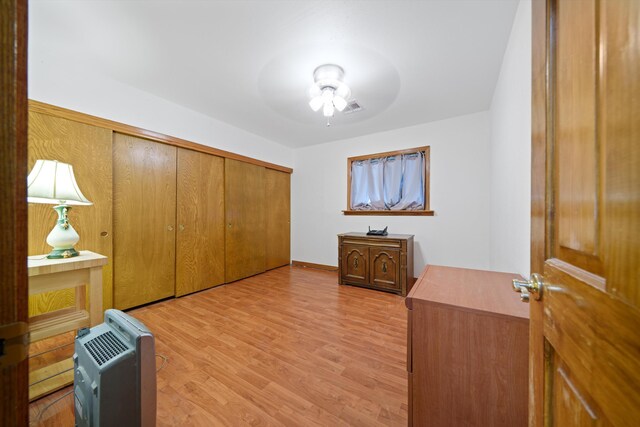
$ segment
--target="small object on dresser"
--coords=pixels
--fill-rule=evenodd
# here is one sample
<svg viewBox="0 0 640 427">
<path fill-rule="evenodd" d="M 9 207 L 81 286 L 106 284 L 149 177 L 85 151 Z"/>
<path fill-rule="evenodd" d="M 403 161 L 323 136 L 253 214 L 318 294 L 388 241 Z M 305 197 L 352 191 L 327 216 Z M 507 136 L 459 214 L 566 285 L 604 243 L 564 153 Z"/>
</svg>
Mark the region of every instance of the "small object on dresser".
<svg viewBox="0 0 640 427">
<path fill-rule="evenodd" d="M 387 236 L 388 235 L 387 228 L 389 227 L 385 226 L 386 227 L 382 230 L 371 230 L 370 226 L 369 225 L 369 230 L 367 233 L 367 235 L 383 236 Z"/>
</svg>

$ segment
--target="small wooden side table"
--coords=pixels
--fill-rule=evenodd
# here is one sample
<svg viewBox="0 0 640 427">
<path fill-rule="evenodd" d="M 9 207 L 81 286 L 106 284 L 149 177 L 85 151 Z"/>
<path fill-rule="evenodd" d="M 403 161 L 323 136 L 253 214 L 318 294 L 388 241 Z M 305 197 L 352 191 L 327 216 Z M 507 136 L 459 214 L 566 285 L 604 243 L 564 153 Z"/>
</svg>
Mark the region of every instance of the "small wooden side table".
<svg viewBox="0 0 640 427">
<path fill-rule="evenodd" d="M 33 342 L 81 328 L 94 326 L 102 322 L 103 315 L 102 298 L 102 268 L 107 262 L 107 257 L 90 251 L 80 251 L 80 256 L 64 259 L 47 259 L 45 255 L 28 257 L 29 296 L 32 295 L 71 288 L 75 288 L 75 306 L 38 315 L 29 319 L 30 340 Z M 32 400 L 61 388 L 73 382 L 72 360 L 70 358 L 30 373 L 29 399 Z"/>
</svg>

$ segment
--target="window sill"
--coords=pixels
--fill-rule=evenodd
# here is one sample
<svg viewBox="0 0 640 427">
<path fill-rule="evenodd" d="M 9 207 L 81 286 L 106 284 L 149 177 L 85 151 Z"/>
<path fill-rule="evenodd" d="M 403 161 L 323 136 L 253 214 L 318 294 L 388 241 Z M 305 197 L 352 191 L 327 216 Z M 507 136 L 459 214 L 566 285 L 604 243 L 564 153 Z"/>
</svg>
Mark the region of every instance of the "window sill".
<svg viewBox="0 0 640 427">
<path fill-rule="evenodd" d="M 435 212 L 432 210 L 419 210 L 393 211 L 389 210 L 379 211 L 352 210 L 343 210 L 343 215 L 358 215 L 381 216 L 434 216 Z"/>
</svg>

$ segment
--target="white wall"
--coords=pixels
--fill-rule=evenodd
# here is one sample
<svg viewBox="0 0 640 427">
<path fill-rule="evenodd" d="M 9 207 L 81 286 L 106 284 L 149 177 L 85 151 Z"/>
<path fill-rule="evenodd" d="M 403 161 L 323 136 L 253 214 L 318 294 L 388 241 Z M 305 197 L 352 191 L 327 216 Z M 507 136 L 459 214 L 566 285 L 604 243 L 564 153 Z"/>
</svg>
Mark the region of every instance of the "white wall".
<svg viewBox="0 0 640 427">
<path fill-rule="evenodd" d="M 492 270 L 515 272 L 529 277 L 530 251 L 531 122 L 531 1 L 521 0 L 515 17 L 513 26 L 490 109 L 491 121 L 491 254 L 490 266 Z"/>
<path fill-rule="evenodd" d="M 148 93 L 103 76 L 93 67 L 70 58 L 59 57 L 52 54 L 43 43 L 30 43 L 28 84 L 29 98 L 40 101 L 164 134 L 277 164 L 291 167 L 293 163 L 293 150 L 275 142 L 232 126 Z M 42 36 L 35 40 L 44 40 Z"/>
<path fill-rule="evenodd" d="M 337 266 L 337 234 L 352 231 L 366 231 L 369 225 L 376 229 L 389 226 L 389 233 L 415 234 L 414 274 L 416 278 L 427 263 L 473 268 L 487 269 L 490 263 L 489 246 L 489 199 L 490 195 L 489 142 L 490 117 L 487 111 L 431 123 L 298 149 L 294 153 L 295 160 L 292 181 L 292 260 Z M 340 212 L 346 208 L 347 157 L 422 146 L 431 146 L 431 207 L 436 213 L 435 217 L 391 216 L 345 216 Z"/>
</svg>

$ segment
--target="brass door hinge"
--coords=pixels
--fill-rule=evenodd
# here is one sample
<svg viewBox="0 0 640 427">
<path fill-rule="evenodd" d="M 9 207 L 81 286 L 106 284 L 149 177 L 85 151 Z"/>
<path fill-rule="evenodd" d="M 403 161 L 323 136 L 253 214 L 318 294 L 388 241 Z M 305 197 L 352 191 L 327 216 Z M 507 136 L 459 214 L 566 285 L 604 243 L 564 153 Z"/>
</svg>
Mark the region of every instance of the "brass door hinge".
<svg viewBox="0 0 640 427">
<path fill-rule="evenodd" d="M 17 364 L 28 357 L 29 337 L 29 325 L 25 322 L 18 322 L 0 326 L 0 368 L 4 368 L 13 365 Z"/>
</svg>

